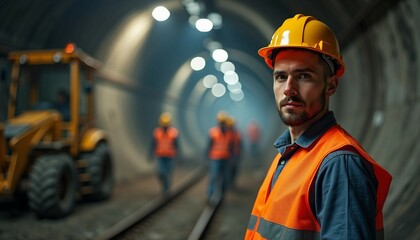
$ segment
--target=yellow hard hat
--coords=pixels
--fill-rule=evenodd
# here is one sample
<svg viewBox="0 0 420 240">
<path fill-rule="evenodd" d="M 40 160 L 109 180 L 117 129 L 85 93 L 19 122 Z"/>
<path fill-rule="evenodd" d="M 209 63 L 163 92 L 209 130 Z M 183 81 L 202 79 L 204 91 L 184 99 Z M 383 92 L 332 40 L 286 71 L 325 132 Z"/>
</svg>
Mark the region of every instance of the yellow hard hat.
<svg viewBox="0 0 420 240">
<path fill-rule="evenodd" d="M 226 125 L 229 127 L 233 127 L 235 124 L 235 118 L 233 117 L 228 117 L 226 120 Z"/>
<path fill-rule="evenodd" d="M 274 59 L 272 54 L 274 49 L 285 48 L 301 48 L 321 53 L 326 55 L 334 60 L 335 64 L 335 71 L 337 76 L 341 77 L 345 71 L 345 67 L 342 55 L 341 55 L 338 42 L 334 33 L 327 25 L 311 16 L 305 16 L 302 14 L 297 14 L 292 18 L 286 19 L 282 25 L 277 29 L 273 36 L 269 45 L 258 50 L 258 54 L 263 57 L 268 66 L 272 68 Z"/>
<path fill-rule="evenodd" d="M 217 114 L 217 118 L 216 116 L 218 122 L 223 123 L 225 123 L 228 117 L 229 116 L 225 113 L 227 112 L 221 111 L 220 110 Z"/>
<path fill-rule="evenodd" d="M 166 112 L 165 112 L 161 114 L 159 121 L 159 125 L 163 127 L 167 127 L 167 126 L 171 125 L 172 117 L 170 113 Z"/>
</svg>

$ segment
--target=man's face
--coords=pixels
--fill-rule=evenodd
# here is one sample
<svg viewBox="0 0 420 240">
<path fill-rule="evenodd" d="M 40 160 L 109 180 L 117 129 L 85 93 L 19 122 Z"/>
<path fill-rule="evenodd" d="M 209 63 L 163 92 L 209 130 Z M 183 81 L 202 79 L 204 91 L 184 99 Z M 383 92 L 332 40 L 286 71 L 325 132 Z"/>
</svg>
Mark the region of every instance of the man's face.
<svg viewBox="0 0 420 240">
<path fill-rule="evenodd" d="M 335 76 L 327 78 L 324 73 L 325 66 L 318 54 L 310 51 L 294 49 L 287 49 L 279 52 L 276 57 L 273 74 L 273 89 L 278 110 L 281 118 L 284 123 L 289 126 L 299 126 L 307 123 L 309 124 L 318 119 L 328 110 L 328 105 L 329 97 L 335 92 L 337 81 Z M 336 84 L 331 85 L 331 81 Z"/>
</svg>

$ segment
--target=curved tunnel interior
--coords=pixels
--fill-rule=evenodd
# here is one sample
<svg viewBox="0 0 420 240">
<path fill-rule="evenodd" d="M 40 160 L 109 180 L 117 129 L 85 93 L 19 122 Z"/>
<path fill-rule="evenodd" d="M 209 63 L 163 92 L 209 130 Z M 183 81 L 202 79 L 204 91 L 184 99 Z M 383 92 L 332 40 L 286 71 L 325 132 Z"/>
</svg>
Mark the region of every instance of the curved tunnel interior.
<svg viewBox="0 0 420 240">
<path fill-rule="evenodd" d="M 385 223 L 386 235 L 391 239 L 398 237 L 414 239 L 420 226 L 418 206 L 420 202 L 420 189 L 416 183 L 419 178 L 420 166 L 420 148 L 417 140 L 420 135 L 419 71 L 420 35 L 418 30 L 420 2 L 415 0 L 385 1 L 370 0 L 337 2 L 333 0 L 311 1 L 226 0 L 178 1 L 99 1 L 64 1 L 59 4 L 50 0 L 27 2 L 19 4 L 6 0 L 0 10 L 0 66 L 2 71 L 0 117 L 3 122 L 7 113 L 6 95 L 10 73 L 6 55 L 9 50 L 60 48 L 69 42 L 74 42 L 85 51 L 101 61 L 104 65 L 98 74 L 98 83 L 95 88 L 96 120 L 112 137 L 112 149 L 116 162 L 116 173 L 117 181 L 127 180 L 140 174 L 152 171 L 152 166 L 146 160 L 151 141 L 151 135 L 161 113 L 165 111 L 172 113 L 175 125 L 181 131 L 181 148 L 185 159 L 192 164 L 197 164 L 204 155 L 208 129 L 216 123 L 216 114 L 220 111 L 226 111 L 236 119 L 239 130 L 244 133 L 250 121 L 256 120 L 262 128 L 264 157 L 269 161 L 275 152 L 272 144 L 278 135 L 286 129 L 281 122 L 275 109 L 272 87 L 272 74 L 257 53 L 258 49 L 268 44 L 272 34 L 282 21 L 298 13 L 311 15 L 327 23 L 336 33 L 340 41 L 346 66 L 346 71 L 332 100 L 332 106 L 339 123 L 360 141 L 366 150 L 393 175 L 393 181 L 385 207 Z M 228 60 L 238 77 L 243 95 L 239 96 L 228 89 L 220 63 L 212 59 L 212 50 L 223 47 L 228 54 Z M 223 25 L 209 32 L 199 32 L 190 24 L 193 16 L 204 16 L 215 12 L 222 17 Z M 226 92 L 222 97 L 215 97 L 211 88 L 205 87 L 205 80 L 209 75 L 220 83 Z M 169 20 L 160 22 L 154 20 L 151 13 L 158 5 L 165 6 L 170 12 Z M 205 60 L 205 67 L 195 72 L 189 64 L 197 56 Z"/>
</svg>

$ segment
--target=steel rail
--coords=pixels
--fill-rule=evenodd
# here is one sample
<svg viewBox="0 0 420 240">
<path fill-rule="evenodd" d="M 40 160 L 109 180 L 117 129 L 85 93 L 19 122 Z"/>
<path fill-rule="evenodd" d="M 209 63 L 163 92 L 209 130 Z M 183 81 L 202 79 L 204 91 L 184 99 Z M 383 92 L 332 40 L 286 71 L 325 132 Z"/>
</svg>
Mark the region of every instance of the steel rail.
<svg viewBox="0 0 420 240">
<path fill-rule="evenodd" d="M 201 166 L 193 171 L 193 172 L 183 179 L 183 181 L 175 186 L 174 185 L 174 190 L 166 195 L 159 196 L 144 206 L 120 221 L 115 224 L 103 232 L 94 239 L 96 240 L 103 240 L 116 239 L 121 236 L 128 231 L 135 225 L 147 218 L 165 205 L 173 200 L 188 189 L 198 182 L 198 180 L 204 177 L 206 173 L 207 166 Z"/>
<path fill-rule="evenodd" d="M 223 197 L 221 193 L 214 195 L 207 204 L 200 216 L 189 236 L 187 240 L 197 240 L 202 239 L 206 230 L 209 225 L 219 206 L 222 201 Z"/>
</svg>

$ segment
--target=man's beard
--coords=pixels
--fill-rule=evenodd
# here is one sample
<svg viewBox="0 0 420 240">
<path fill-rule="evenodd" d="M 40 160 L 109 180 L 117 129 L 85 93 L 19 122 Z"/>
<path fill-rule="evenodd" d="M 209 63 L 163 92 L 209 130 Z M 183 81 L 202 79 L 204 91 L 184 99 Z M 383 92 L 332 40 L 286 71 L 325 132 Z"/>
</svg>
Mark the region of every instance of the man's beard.
<svg viewBox="0 0 420 240">
<path fill-rule="evenodd" d="M 278 112 L 281 119 L 285 125 L 290 126 L 298 126 L 306 122 L 310 119 L 307 113 L 305 112 L 300 113 L 296 113 L 292 110 L 287 110 L 287 113 L 282 112 L 279 108 L 278 111 Z"/>
<path fill-rule="evenodd" d="M 281 119 L 285 125 L 290 126 L 298 126 L 303 124 L 316 117 L 320 112 L 324 110 L 326 102 L 326 101 L 323 97 L 322 102 L 322 106 L 320 110 L 315 114 L 311 116 L 305 111 L 300 113 L 297 113 L 293 110 L 287 110 L 286 112 L 282 112 L 281 110 L 281 106 L 285 104 L 289 101 L 297 102 L 303 104 L 303 106 L 305 106 L 305 102 L 301 99 L 299 97 L 291 96 L 280 101 L 278 105 L 278 112 Z"/>
</svg>

